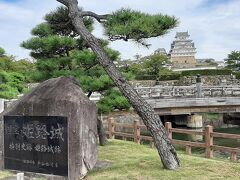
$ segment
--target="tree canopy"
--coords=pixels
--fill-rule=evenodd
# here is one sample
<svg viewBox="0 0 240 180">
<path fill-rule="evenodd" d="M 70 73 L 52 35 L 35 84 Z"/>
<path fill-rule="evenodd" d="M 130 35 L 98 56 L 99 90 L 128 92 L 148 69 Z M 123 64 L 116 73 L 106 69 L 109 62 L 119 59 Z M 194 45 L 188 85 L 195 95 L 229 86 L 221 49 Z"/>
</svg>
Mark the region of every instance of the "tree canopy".
<svg viewBox="0 0 240 180">
<path fill-rule="evenodd" d="M 135 41 L 143 45 L 148 47 L 150 45 L 145 42 L 146 38 L 157 37 L 163 35 L 167 33 L 169 29 L 174 28 L 177 24 L 177 19 L 174 17 L 169 16 L 160 14 L 152 15 L 138 11 L 135 11 L 131 9 L 127 8 L 123 8 L 121 9 L 116 11 L 107 17 L 103 24 L 105 31 L 105 35 L 107 35 L 108 36 L 110 40 L 116 40 L 121 39 L 127 41 L 130 39 Z"/>
<path fill-rule="evenodd" d="M 28 80 L 29 74 L 33 72 L 34 70 L 34 64 L 24 59 L 18 61 L 17 62 L 13 56 L 9 56 L 5 55 L 5 51 L 3 48 L 2 51 L 4 55 L 0 57 L 0 98 L 8 99 L 15 98 L 18 94 L 22 93 L 26 90 L 26 86 L 25 85 Z"/>
<path fill-rule="evenodd" d="M 5 50 L 4 49 L 0 47 L 0 57 L 4 56 L 5 54 Z"/>
<path fill-rule="evenodd" d="M 130 64 L 128 64 L 122 69 L 126 72 L 131 72 L 137 81 L 138 80 L 170 80 L 176 78 L 177 78 L 181 75 L 168 69 L 169 64 L 170 64 L 168 56 L 161 54 L 154 54 L 152 55 L 140 58 L 138 60 L 130 62 L 127 62 Z"/>
<path fill-rule="evenodd" d="M 225 59 L 225 63 L 227 64 L 227 68 L 229 68 L 233 70 L 239 71 L 240 69 L 240 51 L 233 51 L 229 54 L 228 55 L 227 59 Z"/>
<path fill-rule="evenodd" d="M 111 95 L 111 90 L 114 86 L 113 82 L 105 72 L 102 66 L 100 66 L 96 55 L 89 47 L 83 39 L 76 31 L 68 15 L 68 9 L 62 6 L 44 16 L 45 21 L 32 29 L 31 33 L 33 37 L 23 42 L 22 47 L 31 50 L 31 54 L 36 60 L 36 66 L 37 70 L 33 75 L 33 79 L 37 81 L 45 80 L 49 78 L 63 76 L 73 76 L 79 79 L 82 89 L 90 96 L 92 92 L 100 92 L 104 99 Z M 123 108 L 123 105 L 115 102 L 117 101 L 104 105 L 100 104 L 108 102 L 103 100 L 98 103 L 98 108 L 99 112 L 108 112 L 114 109 Z M 104 50 L 113 61 L 119 59 L 119 52 L 111 49 L 108 46 L 108 42 L 99 38 L 99 41 Z M 93 19 L 85 16 L 84 23 L 90 32 L 93 30 Z M 112 96 L 114 95 L 116 99 L 120 99 L 125 102 L 128 101 L 119 93 L 115 93 L 116 90 L 112 90 Z M 125 103 L 127 109 L 131 106 L 127 103 Z"/>
</svg>

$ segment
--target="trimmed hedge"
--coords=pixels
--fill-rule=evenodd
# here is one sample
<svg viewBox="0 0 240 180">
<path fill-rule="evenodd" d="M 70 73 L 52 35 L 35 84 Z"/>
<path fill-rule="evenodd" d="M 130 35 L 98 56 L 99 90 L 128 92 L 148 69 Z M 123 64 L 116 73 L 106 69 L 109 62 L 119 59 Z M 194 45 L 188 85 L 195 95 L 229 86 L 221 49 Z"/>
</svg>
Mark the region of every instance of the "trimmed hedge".
<svg viewBox="0 0 240 180">
<path fill-rule="evenodd" d="M 196 76 L 199 74 L 202 76 L 207 76 L 224 75 L 228 75 L 235 74 L 237 79 L 240 79 L 240 73 L 233 73 L 233 71 L 228 69 L 211 69 L 209 70 L 194 70 L 182 71 L 181 73 L 163 74 L 162 74 L 158 76 L 151 75 L 147 75 L 143 73 L 140 73 L 136 75 L 135 79 L 138 80 L 158 80 L 162 81 L 173 80 L 179 80 L 181 77 L 186 76 Z"/>
<path fill-rule="evenodd" d="M 135 79 L 138 80 L 157 80 L 157 76 L 153 75 L 147 75 L 141 74 L 143 75 L 139 74 L 135 76 Z"/>
<path fill-rule="evenodd" d="M 208 70 L 194 70 L 184 71 L 181 73 L 183 77 L 184 76 L 195 76 L 199 74 L 203 76 L 207 76 L 222 75 L 231 75 L 233 73 L 232 70 L 226 69 L 210 69 Z"/>
<path fill-rule="evenodd" d="M 176 73 L 172 74 L 160 75 L 158 78 L 158 80 L 162 81 L 175 80 L 179 80 L 181 76 L 182 75 L 177 73 L 175 74 Z"/>
</svg>

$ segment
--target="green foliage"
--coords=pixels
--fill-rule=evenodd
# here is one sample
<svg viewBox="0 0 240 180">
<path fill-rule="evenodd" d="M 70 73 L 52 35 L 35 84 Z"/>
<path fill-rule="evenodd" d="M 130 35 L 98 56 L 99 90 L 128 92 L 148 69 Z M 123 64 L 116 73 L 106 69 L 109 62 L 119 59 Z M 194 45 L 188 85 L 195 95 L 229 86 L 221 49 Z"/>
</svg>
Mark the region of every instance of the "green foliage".
<svg viewBox="0 0 240 180">
<path fill-rule="evenodd" d="M 31 82 L 40 82 L 49 78 L 49 76 L 48 72 L 46 72 L 37 70 L 33 73 L 29 74 L 29 77 L 28 81 Z"/>
<path fill-rule="evenodd" d="M 128 81 L 133 80 L 135 79 L 135 75 L 131 72 L 122 72 L 123 75 Z"/>
<path fill-rule="evenodd" d="M 71 56 L 74 58 L 75 62 L 75 64 L 82 67 L 89 68 L 96 64 L 98 64 L 97 57 L 93 52 L 86 49 L 85 50 L 79 51 L 76 50 L 72 52 Z"/>
<path fill-rule="evenodd" d="M 179 79 L 180 77 L 181 76 L 177 73 L 171 71 L 166 68 L 169 62 L 169 58 L 167 56 L 159 54 L 154 54 L 145 59 L 140 62 L 131 64 L 128 68 L 128 71 L 135 75 L 135 79 L 140 80 L 168 80 Z"/>
<path fill-rule="evenodd" d="M 132 64 L 131 64 L 125 68 L 125 69 L 135 75 L 137 75 L 139 72 L 140 70 L 141 72 L 142 66 L 140 63 L 134 63 Z"/>
<path fill-rule="evenodd" d="M 114 86 L 112 80 L 106 75 L 96 76 L 84 75 L 83 75 L 78 77 L 80 80 L 81 86 L 85 92 L 94 92 L 96 91 L 100 92 L 110 88 Z"/>
<path fill-rule="evenodd" d="M 119 51 L 114 50 L 106 46 L 105 45 L 104 50 L 108 56 L 112 61 L 118 60 L 120 55 Z"/>
<path fill-rule="evenodd" d="M 24 92 L 25 90 L 25 85 L 27 78 L 26 78 L 30 72 L 34 71 L 34 65 L 30 62 L 26 60 L 22 60 L 16 61 L 15 60 L 12 56 L 7 56 L 3 55 L 5 56 L 0 56 L 0 98 L 2 98 L 9 99 L 14 98 L 20 93 Z"/>
<path fill-rule="evenodd" d="M 66 7 L 62 6 L 61 6 L 56 9 L 56 10 L 49 13 L 44 18 L 50 27 L 54 34 L 56 34 L 62 36 L 76 37 L 79 36 L 77 32 L 76 32 L 71 20 L 70 21 L 68 9 Z M 84 23 L 90 32 L 91 31 L 93 30 L 93 22 L 92 18 L 85 17 L 84 19 Z"/>
<path fill-rule="evenodd" d="M 0 71 L 15 72 L 21 73 L 25 75 L 26 76 L 31 72 L 35 70 L 35 65 L 29 61 L 24 59 L 17 61 L 11 56 L 2 56 L 4 57 L 0 57 Z"/>
<path fill-rule="evenodd" d="M 53 35 L 53 31 L 49 25 L 49 23 L 48 25 L 45 21 L 45 23 L 42 23 L 38 25 L 34 28 L 32 29 L 31 34 L 35 36 L 40 37 L 40 38 L 49 36 Z"/>
<path fill-rule="evenodd" d="M 229 75 L 233 74 L 232 70 L 226 69 L 220 69 L 202 70 L 193 70 L 183 71 L 180 73 L 171 71 L 166 69 L 162 69 L 160 70 L 158 75 L 152 75 L 147 73 L 145 69 L 143 69 L 136 75 L 135 79 L 138 80 L 158 80 L 162 81 L 167 80 L 179 80 L 181 77 L 186 76 L 196 76 L 199 74 L 203 76 L 208 76 L 225 75 Z M 236 76 L 236 78 L 240 78 L 240 76 L 238 73 L 234 73 Z"/>
<path fill-rule="evenodd" d="M 34 81 L 42 81 L 53 77 L 66 76 L 74 76 L 80 80 L 81 86 L 85 93 L 98 91 L 103 93 L 114 86 L 112 81 L 105 72 L 103 68 L 99 64 L 97 57 L 89 48 L 85 41 L 79 36 L 72 24 L 68 16 L 68 9 L 64 7 L 59 7 L 54 11 L 46 15 L 45 18 L 46 22 L 39 24 L 32 30 L 32 34 L 34 37 L 22 43 L 23 47 L 31 50 L 31 55 L 36 58 L 36 71 L 30 75 L 30 79 Z M 111 49 L 107 47 L 108 42 L 100 39 L 99 41 L 108 55 L 113 60 L 117 60 L 119 56 L 119 52 Z M 84 23 L 91 31 L 93 22 L 91 18 L 84 18 Z"/>
<path fill-rule="evenodd" d="M 225 63 L 227 64 L 227 68 L 234 70 L 235 70 L 239 71 L 240 69 L 240 51 L 232 51 L 229 55 L 228 53 L 228 57 L 229 58 L 225 59 Z"/>
<path fill-rule="evenodd" d="M 21 73 L 25 75 L 27 79 L 28 75 L 27 74 L 34 72 L 35 72 L 36 68 L 35 70 L 35 64 L 27 60 L 23 59 L 16 61 L 14 61 L 14 69 L 13 71 Z"/>
<path fill-rule="evenodd" d="M 199 74 L 204 76 L 208 76 L 223 75 L 231 75 L 232 73 L 232 71 L 228 69 L 212 69 L 210 70 L 194 70 L 184 71 L 181 73 L 183 77 L 184 76 L 195 76 Z"/>
<path fill-rule="evenodd" d="M 0 47 L 0 57 L 4 56 L 5 54 L 5 50 L 4 49 Z"/>
<path fill-rule="evenodd" d="M 152 75 L 148 75 L 147 73 L 143 72 L 140 73 L 135 76 L 136 81 L 137 80 L 157 80 L 158 78 L 158 76 Z"/>
<path fill-rule="evenodd" d="M 168 57 L 164 55 L 155 54 L 151 56 L 148 59 L 143 62 L 142 67 L 147 73 L 149 75 L 158 76 L 160 72 L 161 71 L 165 70 L 164 65 L 166 65 L 168 62 Z"/>
<path fill-rule="evenodd" d="M 121 110 L 126 109 L 128 110 L 131 106 L 128 101 L 122 94 L 119 90 L 113 89 L 111 89 L 104 92 L 103 97 L 97 104 L 99 114 L 100 113 L 105 113 L 113 111 L 115 109 Z"/>
<path fill-rule="evenodd" d="M 12 57 L 2 56 L 4 57 L 0 57 L 0 70 L 10 71 L 14 70 L 14 63 Z"/>
<path fill-rule="evenodd" d="M 82 49 L 83 46 L 87 46 L 86 43 L 79 35 L 76 31 L 68 15 L 68 9 L 65 7 L 60 7 L 53 11 L 49 13 L 45 16 L 46 22 L 40 24 L 33 28 L 31 33 L 34 37 L 26 41 L 22 42 L 21 46 L 27 49 L 31 50 L 31 56 L 37 59 L 42 58 L 51 58 L 56 57 L 69 56 L 70 51 L 76 49 Z M 84 24 L 89 28 L 87 29 L 92 30 L 93 26 L 92 27 L 93 21 L 91 18 L 84 18 Z"/>
<path fill-rule="evenodd" d="M 62 55 L 60 54 L 68 54 L 70 50 L 73 50 L 77 44 L 77 40 L 70 37 L 62 37 L 55 35 L 52 36 L 42 37 L 35 37 L 23 42 L 21 45 L 24 48 L 32 50 L 31 55 L 32 56 L 36 58 L 45 57 L 58 57 Z"/>
<path fill-rule="evenodd" d="M 112 39 L 116 38 L 120 36 L 125 38 L 125 40 L 131 39 L 143 44 L 143 40 L 147 38 L 155 37 L 163 35 L 167 33 L 169 29 L 174 28 L 177 24 L 178 22 L 176 18 L 165 15 L 160 14 L 154 15 L 143 13 L 139 11 L 135 11 L 130 9 L 126 9 L 122 8 L 122 9 L 118 10 L 110 15 L 104 23 L 105 33 L 108 36 Z"/>
<path fill-rule="evenodd" d="M 22 74 L 16 72 L 12 72 L 0 71 L 0 75 L 1 83 L 15 82 L 19 83 L 17 82 L 24 82 L 25 78 Z"/>
<path fill-rule="evenodd" d="M 158 80 L 162 81 L 173 80 L 179 80 L 181 76 L 181 74 L 176 72 L 171 71 L 166 69 L 162 69 L 159 73 L 158 76 Z"/>
<path fill-rule="evenodd" d="M 23 74 L 15 72 L 12 72 L 0 71 L 0 98 L 4 98 L 8 99 L 16 97 L 18 94 L 23 92 L 25 87 L 25 77 Z"/>
<path fill-rule="evenodd" d="M 234 72 L 233 74 L 235 75 L 236 79 L 240 79 L 240 72 Z"/>
<path fill-rule="evenodd" d="M 11 77 L 10 77 L 9 73 L 6 72 L 2 70 L 0 72 L 0 85 L 2 83 L 6 83 L 11 81 Z"/>
<path fill-rule="evenodd" d="M 19 93 L 18 89 L 15 87 L 10 86 L 12 85 L 6 84 L 0 84 L 0 98 L 9 99 L 16 97 Z"/>
</svg>

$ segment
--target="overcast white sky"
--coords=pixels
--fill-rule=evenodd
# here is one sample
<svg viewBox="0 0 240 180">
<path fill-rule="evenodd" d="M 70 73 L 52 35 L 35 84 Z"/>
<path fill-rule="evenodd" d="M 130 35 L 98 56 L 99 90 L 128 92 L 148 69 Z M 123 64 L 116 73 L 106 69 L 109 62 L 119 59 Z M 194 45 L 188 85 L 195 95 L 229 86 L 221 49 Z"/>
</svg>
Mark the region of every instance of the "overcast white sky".
<svg viewBox="0 0 240 180">
<path fill-rule="evenodd" d="M 144 56 L 152 53 L 158 48 L 162 47 L 169 51 L 171 42 L 172 42 L 177 31 L 189 31 L 190 37 L 195 43 L 197 50 L 196 58 L 212 58 L 219 60 L 226 58 L 227 54 L 234 50 L 240 50 L 240 25 L 239 21 L 240 17 L 240 0 L 100 0 L 79 0 L 79 4 L 86 10 L 91 10 L 101 14 L 103 14 L 111 12 L 122 7 L 126 7 L 147 12 L 152 14 L 157 13 L 161 13 L 176 16 L 181 21 L 178 27 L 172 30 L 166 35 L 162 37 L 152 39 L 148 41 L 152 45 L 148 50 L 131 42 L 125 42 L 119 41 L 111 43 L 111 47 L 119 51 L 120 51 L 122 59 L 132 58 L 134 55 L 139 54 Z M 43 21 L 43 16 L 51 10 L 53 10 L 60 4 L 54 0 L 0 0 L 0 47 L 4 48 L 8 54 L 16 56 L 17 59 L 29 57 L 29 52 L 19 46 L 21 42 L 31 37 L 30 32 L 34 26 Z M 94 34 L 101 37 L 102 31 L 99 25 L 97 25 Z"/>
</svg>

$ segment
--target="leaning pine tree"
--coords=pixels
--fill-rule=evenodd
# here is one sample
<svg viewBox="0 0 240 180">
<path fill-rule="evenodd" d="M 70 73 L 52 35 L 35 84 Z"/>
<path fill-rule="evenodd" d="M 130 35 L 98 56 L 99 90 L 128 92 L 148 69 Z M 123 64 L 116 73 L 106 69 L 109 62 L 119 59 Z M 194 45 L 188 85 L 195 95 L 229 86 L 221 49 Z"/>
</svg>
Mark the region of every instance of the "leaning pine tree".
<svg viewBox="0 0 240 180">
<path fill-rule="evenodd" d="M 168 138 L 164 127 L 158 115 L 154 113 L 153 108 L 143 99 L 136 92 L 118 70 L 114 64 L 101 47 L 98 39 L 93 36 L 84 25 L 83 18 L 87 16 L 94 18 L 100 23 L 102 23 L 105 29 L 105 33 L 109 38 L 111 40 L 134 40 L 147 47 L 149 45 L 144 41 L 146 38 L 157 37 L 167 33 L 168 30 L 176 26 L 177 22 L 176 18 L 161 14 L 155 15 L 151 15 L 127 9 L 122 9 L 108 15 L 99 15 L 93 12 L 85 11 L 78 7 L 78 0 L 56 0 L 69 8 L 69 15 L 76 30 L 89 45 L 93 51 L 97 56 L 100 63 L 113 81 L 127 98 L 135 110 L 142 119 L 148 130 L 150 131 L 164 167 L 167 169 L 176 169 L 180 166 L 180 162 L 178 158 L 175 150 L 171 143 L 170 139 Z"/>
</svg>

